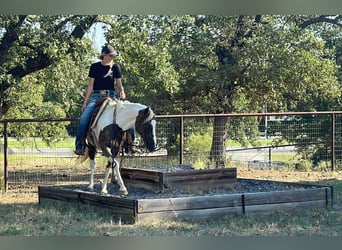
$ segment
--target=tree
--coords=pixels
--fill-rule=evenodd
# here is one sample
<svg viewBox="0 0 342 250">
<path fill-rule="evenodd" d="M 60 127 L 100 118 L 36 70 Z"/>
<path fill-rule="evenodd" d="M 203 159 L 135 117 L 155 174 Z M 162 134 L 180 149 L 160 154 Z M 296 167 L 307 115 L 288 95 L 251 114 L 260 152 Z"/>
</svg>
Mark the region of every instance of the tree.
<svg viewBox="0 0 342 250">
<path fill-rule="evenodd" d="M 94 23 L 98 21 L 98 16 L 0 16 L 0 97 L 0 118 L 57 118 L 74 117 L 80 113 L 80 106 L 75 104 L 81 103 L 80 99 L 84 93 L 88 68 L 93 51 L 90 40 L 84 39 L 85 34 Z M 38 134 L 48 142 L 55 139 L 67 136 L 65 128 L 66 124 L 59 123 L 53 124 L 10 124 L 9 128 L 11 135 L 21 138 Z"/>
<path fill-rule="evenodd" d="M 125 46 L 130 62 L 140 62 L 132 66 L 130 77 L 142 78 L 134 83 L 142 83 L 145 78 L 155 80 L 145 74 L 162 69 L 151 67 L 144 71 L 150 62 L 159 63 L 154 60 L 158 54 L 165 55 L 163 62 L 169 61 L 178 75 L 179 91 L 167 95 L 168 91 L 163 92 L 162 98 L 172 105 L 173 110 L 192 112 L 224 113 L 261 111 L 266 102 L 269 111 L 305 111 L 318 110 L 329 107 L 334 108 L 333 100 L 339 100 L 340 87 L 336 79 L 336 65 L 333 59 L 334 50 L 326 47 L 321 35 L 323 29 L 308 28 L 333 19 L 328 17 L 296 16 L 258 16 L 164 16 L 160 17 L 150 16 L 130 16 L 118 19 L 118 23 L 123 22 L 122 29 L 113 36 L 120 46 Z M 225 158 L 225 144 L 228 133 L 229 119 L 222 117 L 215 117 L 213 127 L 213 140 L 210 158 L 214 161 L 216 166 L 221 166 Z M 159 92 L 160 86 L 153 81 L 149 81 L 148 93 Z M 340 18 L 334 18 L 334 24 L 338 25 Z M 139 61 L 142 54 L 148 61 Z M 246 133 L 254 130 L 246 127 Z M 149 53 L 154 56 L 148 58 Z M 162 49 L 168 47 L 168 51 Z"/>
<path fill-rule="evenodd" d="M 130 100 L 144 103 L 153 107 L 164 114 L 170 111 L 172 96 L 179 90 L 179 77 L 172 64 L 171 55 L 168 50 L 170 38 L 170 26 L 166 24 L 167 18 L 163 16 L 113 16 L 111 21 L 111 27 L 106 33 L 106 39 L 118 49 L 121 55 L 117 60 L 121 64 L 124 75 L 125 89 L 127 95 Z"/>
<path fill-rule="evenodd" d="M 185 112 L 222 114 L 236 112 L 258 112 L 266 104 L 269 111 L 304 111 L 336 109 L 340 107 L 340 95 L 341 89 L 336 77 L 340 77 L 336 64 L 341 62 L 341 16 L 203 16 L 170 16 L 138 15 L 136 16 L 116 16 L 100 17 L 109 25 L 105 37 L 123 54 L 118 59 L 123 68 L 126 92 L 131 100 L 145 103 L 157 108 L 157 112 L 165 113 Z M 38 107 L 60 99 L 59 104 L 48 106 L 63 110 L 67 108 L 72 115 L 77 112 L 67 98 L 77 99 L 82 93 L 72 94 L 73 86 L 83 76 L 92 52 L 88 53 L 90 45 L 83 37 L 92 25 L 99 20 L 99 16 L 1 16 L 0 45 L 0 117 L 4 116 L 17 100 L 16 91 L 26 91 L 29 84 L 36 84 L 37 91 L 31 94 L 44 98 L 36 98 L 33 106 Z M 239 127 L 242 139 L 246 135 L 256 135 L 257 123 L 251 119 L 247 119 L 232 123 L 226 117 L 216 116 L 213 122 L 213 137 L 210 158 L 218 168 L 223 164 L 225 157 L 225 143 L 231 127 Z M 26 110 L 29 116 L 35 111 Z M 20 111 L 10 113 L 21 115 Z M 41 78 L 46 83 L 40 84 Z M 69 81 L 64 75 L 69 75 Z M 47 79 L 53 79 L 51 84 Z"/>
<path fill-rule="evenodd" d="M 0 39 L 0 95 L 1 99 L 0 104 L 0 118 L 6 114 L 10 107 L 14 105 L 12 95 L 13 91 L 19 88 L 25 77 L 34 74 L 38 77 L 42 76 L 39 72 L 50 67 L 56 69 L 58 64 L 69 61 L 81 61 L 89 48 L 90 43 L 84 43 L 82 39 L 91 26 L 97 21 L 98 16 L 29 16 L 23 15 L 21 16 L 0 16 Z M 46 82 L 39 84 L 48 84 Z"/>
</svg>

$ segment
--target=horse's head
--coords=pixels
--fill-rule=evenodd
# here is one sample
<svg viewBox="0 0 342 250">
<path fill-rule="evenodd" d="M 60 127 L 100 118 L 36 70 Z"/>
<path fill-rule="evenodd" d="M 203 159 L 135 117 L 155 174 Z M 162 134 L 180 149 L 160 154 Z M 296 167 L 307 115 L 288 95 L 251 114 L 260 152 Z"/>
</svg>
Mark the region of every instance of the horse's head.
<svg viewBox="0 0 342 250">
<path fill-rule="evenodd" d="M 138 116 L 136 117 L 135 126 L 136 131 L 140 134 L 143 139 L 144 143 L 146 147 L 150 152 L 155 151 L 157 146 L 156 137 L 156 122 L 154 112 L 148 107 L 144 109 L 143 109 L 138 112 Z"/>
</svg>

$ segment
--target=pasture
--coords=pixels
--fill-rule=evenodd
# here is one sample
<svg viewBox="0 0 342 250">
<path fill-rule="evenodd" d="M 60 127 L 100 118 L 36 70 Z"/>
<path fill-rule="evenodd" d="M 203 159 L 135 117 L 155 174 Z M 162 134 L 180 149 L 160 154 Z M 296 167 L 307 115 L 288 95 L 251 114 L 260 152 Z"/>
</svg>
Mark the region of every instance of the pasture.
<svg viewBox="0 0 342 250">
<path fill-rule="evenodd" d="M 37 190 L 33 188 L 29 189 L 14 189 L 0 195 L 0 235 L 51 236 L 304 236 L 342 236 L 342 172 L 319 172 L 315 171 L 305 172 L 284 170 L 280 171 L 273 170 L 239 169 L 238 178 L 249 178 L 297 182 L 307 182 L 334 186 L 334 207 L 325 209 L 307 209 L 300 211 L 294 211 L 290 213 L 274 213 L 265 215 L 232 216 L 216 219 L 207 219 L 178 222 L 174 221 L 156 220 L 128 225 L 123 224 L 119 219 L 106 211 L 85 207 L 81 209 L 70 205 L 49 205 L 39 206 L 38 201 Z"/>
</svg>

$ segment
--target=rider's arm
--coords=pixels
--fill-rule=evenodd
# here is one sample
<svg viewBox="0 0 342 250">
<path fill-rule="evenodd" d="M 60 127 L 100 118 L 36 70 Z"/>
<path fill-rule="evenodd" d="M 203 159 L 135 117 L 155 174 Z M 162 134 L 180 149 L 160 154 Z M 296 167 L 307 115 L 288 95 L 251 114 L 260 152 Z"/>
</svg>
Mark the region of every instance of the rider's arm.
<svg viewBox="0 0 342 250">
<path fill-rule="evenodd" d="M 86 92 L 85 98 L 82 106 L 82 112 L 83 112 L 87 104 L 89 98 L 92 93 L 93 89 L 94 82 L 94 78 L 89 77 L 91 78 L 89 78 L 88 86 Z"/>
<path fill-rule="evenodd" d="M 126 96 L 123 85 L 122 84 L 121 78 L 116 78 L 116 82 L 117 88 L 119 92 L 119 94 L 121 99 L 125 99 L 126 97 Z"/>
</svg>

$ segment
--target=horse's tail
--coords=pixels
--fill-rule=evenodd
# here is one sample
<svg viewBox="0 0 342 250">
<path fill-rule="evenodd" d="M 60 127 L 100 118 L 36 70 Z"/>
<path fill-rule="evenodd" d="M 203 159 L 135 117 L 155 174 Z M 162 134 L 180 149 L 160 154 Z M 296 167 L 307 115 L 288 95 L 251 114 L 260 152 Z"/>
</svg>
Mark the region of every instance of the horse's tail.
<svg viewBox="0 0 342 250">
<path fill-rule="evenodd" d="M 79 156 L 77 160 L 79 162 L 77 163 L 82 163 L 88 159 L 89 155 L 89 149 L 87 146 L 86 148 L 83 155 Z"/>
</svg>

